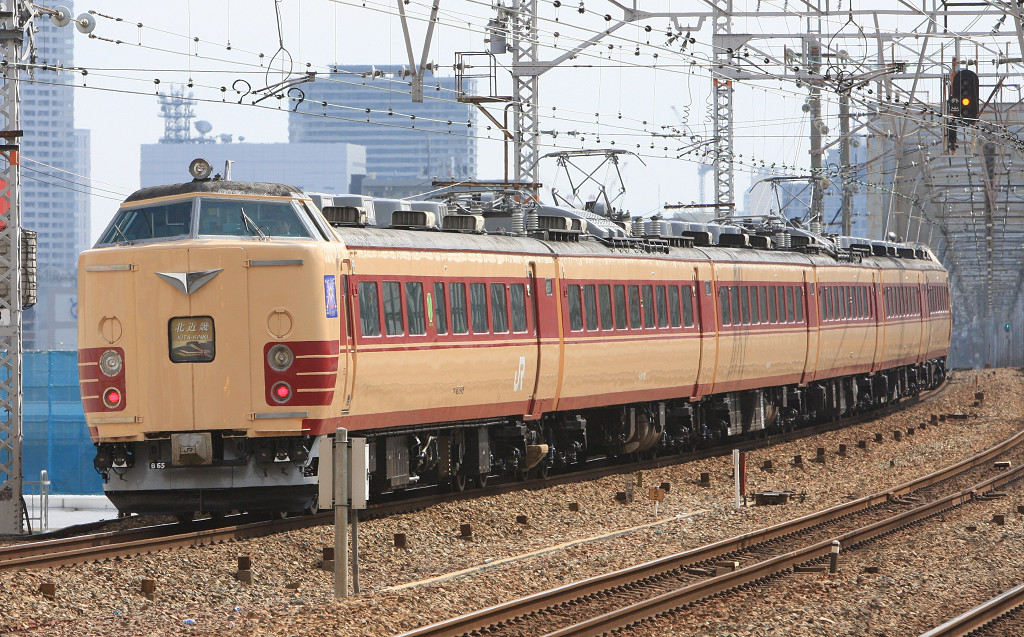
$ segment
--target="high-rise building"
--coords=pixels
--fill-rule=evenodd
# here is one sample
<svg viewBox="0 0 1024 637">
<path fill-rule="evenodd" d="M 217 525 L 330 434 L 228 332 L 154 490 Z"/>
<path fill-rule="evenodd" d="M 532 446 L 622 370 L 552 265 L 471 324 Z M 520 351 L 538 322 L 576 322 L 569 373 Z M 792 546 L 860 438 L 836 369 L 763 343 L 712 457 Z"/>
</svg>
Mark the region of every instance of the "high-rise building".
<svg viewBox="0 0 1024 637">
<path fill-rule="evenodd" d="M 873 239 L 882 239 L 881 233 L 872 227 L 873 215 L 868 206 L 868 196 L 866 184 L 867 176 L 866 160 L 867 160 L 866 138 L 861 135 L 852 135 L 850 143 L 850 163 L 851 169 L 849 187 L 851 191 L 851 236 L 862 237 Z M 840 232 L 842 225 L 842 182 L 837 173 L 830 177 L 830 186 L 826 189 L 824 197 L 824 229 L 829 232 Z M 839 148 L 834 147 L 826 151 L 826 167 L 831 172 L 836 173 L 841 165 Z"/>
<path fill-rule="evenodd" d="M 89 131 L 74 128 L 74 94 L 72 74 L 37 73 L 38 83 L 29 74 L 23 74 L 20 86 L 21 122 L 24 135 L 21 141 L 22 169 L 22 225 L 38 232 L 38 300 L 36 306 L 27 310 L 24 315 L 23 346 L 25 350 L 75 349 L 77 340 L 75 283 L 78 254 L 89 244 L 89 198 L 85 184 L 89 173 Z M 34 37 L 37 61 L 41 64 L 73 65 L 73 39 L 76 29 L 55 27 L 49 19 L 35 20 L 38 29 Z"/>
<path fill-rule="evenodd" d="M 289 115 L 289 141 L 293 143 L 322 142 L 343 142 L 365 146 L 367 177 L 373 180 L 396 180 L 463 179 L 476 177 L 477 165 L 476 120 L 474 108 L 455 99 L 456 77 L 426 76 L 424 83 L 424 102 L 411 102 L 408 83 L 399 66 L 341 66 L 334 72 L 301 86 L 306 98 L 294 113 Z"/>
</svg>

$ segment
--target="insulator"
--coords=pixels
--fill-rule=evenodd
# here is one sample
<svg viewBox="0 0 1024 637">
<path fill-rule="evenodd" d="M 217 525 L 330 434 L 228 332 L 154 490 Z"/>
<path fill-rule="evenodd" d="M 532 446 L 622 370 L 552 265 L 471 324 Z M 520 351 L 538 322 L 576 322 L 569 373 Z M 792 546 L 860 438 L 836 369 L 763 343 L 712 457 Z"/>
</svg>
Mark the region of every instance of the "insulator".
<svg viewBox="0 0 1024 637">
<path fill-rule="evenodd" d="M 524 235 L 526 232 L 526 223 L 525 214 L 521 209 L 514 212 L 512 216 L 512 226 L 514 234 L 519 235 Z"/>
</svg>

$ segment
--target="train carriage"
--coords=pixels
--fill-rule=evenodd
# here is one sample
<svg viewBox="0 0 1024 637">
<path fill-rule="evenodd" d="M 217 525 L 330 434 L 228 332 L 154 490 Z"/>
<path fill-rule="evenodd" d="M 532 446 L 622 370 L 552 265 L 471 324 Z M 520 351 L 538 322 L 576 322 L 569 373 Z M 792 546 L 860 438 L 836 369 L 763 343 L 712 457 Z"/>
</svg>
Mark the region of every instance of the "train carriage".
<svg viewBox="0 0 1024 637">
<path fill-rule="evenodd" d="M 378 493 L 437 483 L 459 489 L 495 476 L 521 476 L 575 466 L 594 456 L 630 457 L 674 452 L 728 437 L 793 427 L 898 400 L 942 381 L 950 331 L 947 275 L 923 245 L 816 242 L 803 233 L 797 249 L 781 247 L 750 228 L 672 237 L 592 238 L 577 232 L 481 234 L 476 223 L 414 225 L 409 214 L 367 226 L 365 218 L 325 205 L 323 211 L 300 190 L 273 184 L 199 180 L 143 190 L 128 198 L 95 247 L 80 257 L 79 369 L 86 414 L 108 496 L 123 511 L 188 514 L 198 511 L 314 509 L 320 446 L 339 426 L 370 440 L 372 485 Z"/>
</svg>

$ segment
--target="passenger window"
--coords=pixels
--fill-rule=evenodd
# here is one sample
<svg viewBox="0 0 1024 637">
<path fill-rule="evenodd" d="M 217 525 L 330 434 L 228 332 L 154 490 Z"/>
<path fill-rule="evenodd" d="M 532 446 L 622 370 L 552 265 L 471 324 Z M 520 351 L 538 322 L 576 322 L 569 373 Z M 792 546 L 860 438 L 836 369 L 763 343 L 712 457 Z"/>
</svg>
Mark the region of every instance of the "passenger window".
<svg viewBox="0 0 1024 637">
<path fill-rule="evenodd" d="M 434 303 L 436 334 L 447 334 L 447 309 L 445 289 L 444 283 L 440 282 L 435 282 L 433 286 L 434 290 Z"/>
<path fill-rule="evenodd" d="M 649 285 L 643 285 L 643 317 L 644 327 L 649 328 L 654 327 L 656 310 L 654 301 L 653 286 Z"/>
<path fill-rule="evenodd" d="M 486 285 L 483 283 L 470 283 L 470 306 L 472 322 L 472 331 L 476 334 L 484 334 L 489 332 L 488 316 L 487 311 L 487 296 Z"/>
<path fill-rule="evenodd" d="M 786 313 L 785 309 L 786 305 L 785 296 L 785 286 L 777 286 L 776 288 L 778 304 L 778 323 L 786 323 Z"/>
<path fill-rule="evenodd" d="M 739 286 L 741 311 L 741 320 L 742 324 L 747 325 L 751 324 L 750 306 L 749 291 L 749 287 L 745 286 Z"/>
<path fill-rule="evenodd" d="M 410 335 L 424 335 L 426 332 L 424 308 L 423 289 L 422 283 L 418 282 L 407 282 L 405 285 L 406 299 L 405 297 L 408 326 Z"/>
<path fill-rule="evenodd" d="M 663 328 L 668 326 L 668 311 L 665 286 L 657 286 L 656 291 L 656 296 L 658 311 L 657 323 L 658 327 Z"/>
<path fill-rule="evenodd" d="M 730 286 L 731 309 L 732 315 L 732 325 L 742 325 L 742 318 L 740 300 L 740 286 Z"/>
<path fill-rule="evenodd" d="M 380 327 L 377 283 L 370 281 L 361 281 L 358 286 L 361 330 L 361 336 L 380 336 Z"/>
<path fill-rule="evenodd" d="M 761 322 L 759 310 L 758 287 L 756 286 L 749 286 L 750 296 L 751 324 L 758 324 Z"/>
<path fill-rule="evenodd" d="M 669 314 L 671 327 L 680 327 L 679 288 L 674 285 L 668 287 L 668 298 Z"/>
<path fill-rule="evenodd" d="M 598 330 L 598 324 L 597 302 L 595 285 L 592 284 L 584 286 L 584 298 L 585 320 L 587 330 Z"/>
<path fill-rule="evenodd" d="M 464 334 L 468 333 L 467 311 L 465 283 L 449 283 L 449 289 L 450 297 L 449 301 L 451 310 L 452 330 L 453 334 Z"/>
<path fill-rule="evenodd" d="M 828 320 L 827 305 L 827 288 L 823 286 L 819 288 L 819 308 L 821 320 L 825 321 Z"/>
<path fill-rule="evenodd" d="M 760 310 L 760 319 L 762 323 L 768 323 L 769 321 L 768 303 L 766 286 L 760 286 L 759 304 Z"/>
<path fill-rule="evenodd" d="M 580 285 L 568 285 L 568 304 L 570 331 L 581 331 L 583 327 L 582 312 L 580 294 Z"/>
<path fill-rule="evenodd" d="M 512 284 L 510 289 L 512 316 L 512 326 L 513 332 L 527 332 L 527 317 L 525 301 L 525 288 L 524 284 Z"/>
<path fill-rule="evenodd" d="M 770 323 L 774 324 L 778 322 L 777 318 L 776 286 L 768 286 L 768 295 L 769 317 Z"/>
<path fill-rule="evenodd" d="M 787 312 L 786 314 L 787 322 L 791 323 L 795 321 L 794 304 L 794 291 L 792 286 L 786 286 L 786 304 Z"/>
<path fill-rule="evenodd" d="M 615 325 L 616 329 L 626 329 L 627 325 L 627 309 L 625 287 L 624 285 L 614 285 L 615 316 Z"/>
<path fill-rule="evenodd" d="M 846 319 L 847 317 L 848 304 L 846 299 L 845 286 L 838 286 L 837 289 L 839 300 L 838 306 L 839 310 L 838 319 Z"/>
<path fill-rule="evenodd" d="M 720 300 L 719 298 L 722 325 L 731 325 L 731 314 L 729 293 L 729 289 L 726 285 L 720 288 Z"/>
<path fill-rule="evenodd" d="M 614 328 L 613 314 L 611 300 L 611 289 L 610 285 L 600 285 L 599 292 L 601 315 L 601 328 L 604 330 L 610 330 Z"/>
<path fill-rule="evenodd" d="M 490 283 L 491 301 L 491 310 L 493 331 L 496 333 L 508 333 L 508 317 L 505 283 Z"/>
<path fill-rule="evenodd" d="M 632 285 L 629 288 L 629 303 L 630 325 L 631 329 L 639 329 L 641 326 L 641 307 L 639 287 L 640 286 Z"/>
<path fill-rule="evenodd" d="M 404 334 L 404 329 L 401 302 L 401 284 L 397 282 L 384 281 L 382 291 L 385 319 L 385 327 L 387 336 L 395 336 Z"/>
<path fill-rule="evenodd" d="M 694 318 L 693 296 L 691 286 L 684 286 L 681 288 L 682 294 L 683 325 L 686 327 L 691 327 L 695 325 Z"/>
<path fill-rule="evenodd" d="M 803 305 L 802 290 L 800 287 L 796 287 L 794 292 L 795 302 L 795 314 L 797 323 L 803 323 Z"/>
</svg>

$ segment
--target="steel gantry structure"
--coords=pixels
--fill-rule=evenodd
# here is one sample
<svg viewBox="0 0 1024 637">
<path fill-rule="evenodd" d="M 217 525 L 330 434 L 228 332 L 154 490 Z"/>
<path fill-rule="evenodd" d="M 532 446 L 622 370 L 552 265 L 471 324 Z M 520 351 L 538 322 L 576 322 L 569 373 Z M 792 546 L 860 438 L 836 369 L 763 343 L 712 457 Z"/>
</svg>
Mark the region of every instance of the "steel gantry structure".
<svg viewBox="0 0 1024 637">
<path fill-rule="evenodd" d="M 842 193 L 843 229 L 849 231 L 852 216 L 851 193 L 855 187 L 869 191 L 869 239 L 896 237 L 930 242 L 949 268 L 955 285 L 956 323 L 970 337 L 963 353 L 955 347 L 953 364 L 1023 364 L 998 355 L 1013 350 L 993 326 L 1009 326 L 1024 357 L 1024 324 L 1020 261 L 1024 231 L 1024 202 L 1016 193 L 1024 148 L 1018 136 L 1024 123 L 1018 115 L 1024 94 L 1016 77 L 1024 63 L 1024 28 L 1017 3 L 948 4 L 942 0 L 879 2 L 878 7 L 834 8 L 821 0 L 784 5 L 753 0 L 706 0 L 693 11 L 657 11 L 649 3 L 642 9 L 609 0 L 623 15 L 617 20 L 605 14 L 606 24 L 586 40 L 547 61 L 541 61 L 537 0 L 516 0 L 510 8 L 500 5 L 493 23 L 510 36 L 513 122 L 507 134 L 515 141 L 515 177 L 518 182 L 538 182 L 538 160 L 544 136 L 539 118 L 540 76 L 629 24 L 660 18 L 688 21 L 687 36 L 711 24 L 710 50 L 703 59 L 712 84 L 712 163 L 715 179 L 713 205 L 734 204 L 734 106 L 739 85 L 781 81 L 806 91 L 810 126 L 809 153 L 812 225 L 823 218 L 823 188 L 834 184 Z M 950 116 L 945 104 L 950 78 L 959 68 L 975 69 L 989 95 L 978 122 L 962 122 Z M 849 166 L 849 144 L 854 137 L 867 140 L 872 150 L 865 166 Z M 824 166 L 823 157 L 834 145 L 840 148 L 841 165 Z M 838 107 L 831 138 L 823 107 L 825 102 Z M 956 150 L 948 145 L 950 128 L 958 129 L 961 142 Z M 982 358 L 962 359 L 968 352 L 987 352 Z M 864 179 L 851 178 L 858 167 Z M 1012 29 L 1000 30 L 1009 19 Z"/>
</svg>

